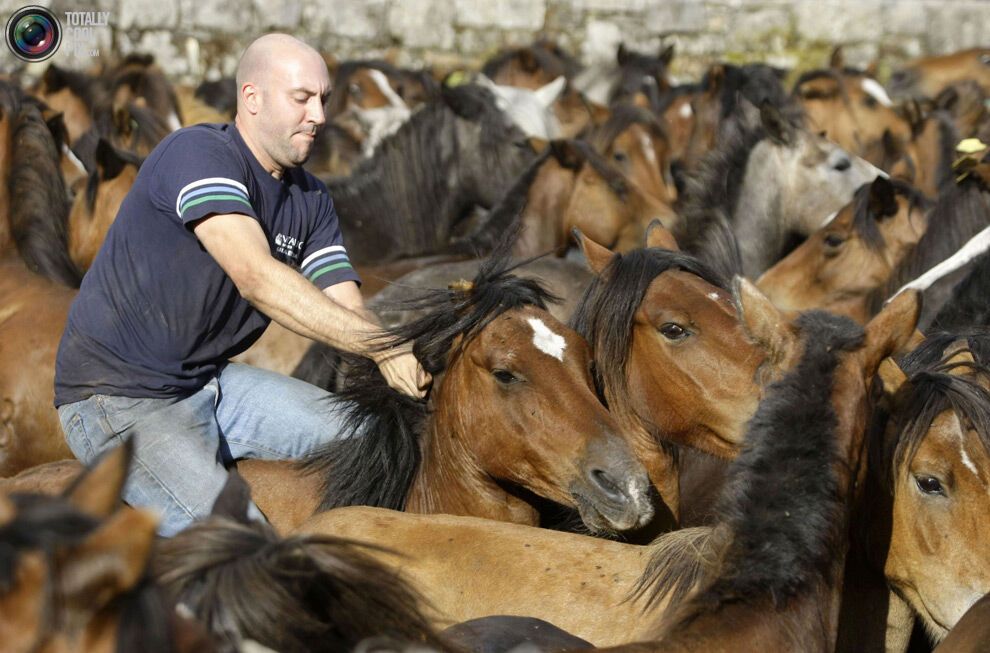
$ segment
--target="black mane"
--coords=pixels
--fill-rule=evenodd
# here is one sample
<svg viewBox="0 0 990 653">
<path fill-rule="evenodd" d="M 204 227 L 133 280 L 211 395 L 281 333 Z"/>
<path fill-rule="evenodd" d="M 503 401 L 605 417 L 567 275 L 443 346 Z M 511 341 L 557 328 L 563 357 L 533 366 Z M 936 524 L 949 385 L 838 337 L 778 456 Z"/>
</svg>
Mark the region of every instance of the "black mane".
<svg viewBox="0 0 990 653">
<path fill-rule="evenodd" d="M 342 438 L 329 443 L 300 463 L 304 471 L 322 476 L 323 490 L 320 510 L 350 505 L 369 505 L 401 510 L 421 461 L 420 439 L 428 418 L 427 401 L 414 399 L 389 387 L 375 364 L 368 359 L 347 356 L 348 367 L 345 388 L 335 396 L 351 402 Z M 538 281 L 512 276 L 511 271 L 526 261 L 511 266 L 507 251 L 513 239 L 509 237 L 482 267 L 468 289 L 435 290 L 402 304 L 405 309 L 428 311 L 423 317 L 387 332 L 382 347 L 411 342 L 417 357 L 425 369 L 435 377 L 441 375 L 467 342 L 494 319 L 506 311 L 523 306 L 546 308 L 546 302 L 556 300 Z M 306 356 L 323 356 L 315 347 Z M 462 336 L 461 344 L 456 348 L 453 341 Z"/>
<path fill-rule="evenodd" d="M 60 169 L 60 156 L 53 137 L 36 104 L 27 100 L 19 89 L 0 80 L 0 99 L 4 112 L 9 114 L 11 126 L 9 135 L 10 173 L 7 181 L 10 201 L 10 229 L 20 255 L 29 269 L 54 281 L 72 287 L 78 287 L 82 276 L 68 255 L 67 221 L 69 210 L 68 196 Z"/>
<path fill-rule="evenodd" d="M 871 184 L 865 184 L 856 190 L 852 201 L 854 213 L 852 227 L 869 249 L 875 252 L 879 251 L 886 244 L 878 226 L 879 219 L 871 208 L 870 195 Z M 900 179 L 892 178 L 886 181 L 892 185 L 895 194 L 907 198 L 909 202 L 909 211 L 913 211 L 917 207 L 927 210 L 933 206 L 934 202 L 927 197 L 910 183 Z"/>
<path fill-rule="evenodd" d="M 796 322 L 806 346 L 798 364 L 780 380 L 770 385 L 749 424 L 742 452 L 729 468 L 729 476 L 718 505 L 719 521 L 732 533 L 715 580 L 692 599 L 691 613 L 716 610 L 722 605 L 767 596 L 778 608 L 827 574 L 844 531 L 843 511 L 833 467 L 837 455 L 835 433 L 838 422 L 832 406 L 834 374 L 842 352 L 856 348 L 863 340 L 863 330 L 847 319 L 816 310 L 800 316 Z"/>
<path fill-rule="evenodd" d="M 656 248 L 646 248 L 615 255 L 603 272 L 595 277 L 585 292 L 571 319 L 572 327 L 586 339 L 594 353 L 598 386 L 611 388 L 616 397 L 625 397 L 627 387 L 625 370 L 628 359 L 633 319 L 649 286 L 656 277 L 669 270 L 681 270 L 691 273 L 720 288 L 727 288 L 726 280 L 700 261 L 684 253 Z"/>
<path fill-rule="evenodd" d="M 660 122 L 653 113 L 643 108 L 628 104 L 620 104 L 611 108 L 609 117 L 605 123 L 592 129 L 586 139 L 598 152 L 606 152 L 617 137 L 632 125 L 642 125 L 655 137 L 666 139 L 667 134 Z"/>
</svg>

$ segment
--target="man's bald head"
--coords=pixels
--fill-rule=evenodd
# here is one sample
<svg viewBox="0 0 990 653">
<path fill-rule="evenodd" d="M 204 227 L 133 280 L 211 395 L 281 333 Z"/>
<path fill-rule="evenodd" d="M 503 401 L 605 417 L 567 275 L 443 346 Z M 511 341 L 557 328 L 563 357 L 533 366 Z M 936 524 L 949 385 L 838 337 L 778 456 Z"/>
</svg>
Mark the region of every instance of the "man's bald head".
<svg viewBox="0 0 990 653">
<path fill-rule="evenodd" d="M 317 60 L 323 62 L 318 52 L 312 47 L 290 35 L 279 33 L 272 33 L 259 37 L 246 48 L 239 61 L 235 76 L 238 90 L 248 81 L 264 88 L 270 75 L 287 62 L 294 62 L 300 60 Z"/>
</svg>

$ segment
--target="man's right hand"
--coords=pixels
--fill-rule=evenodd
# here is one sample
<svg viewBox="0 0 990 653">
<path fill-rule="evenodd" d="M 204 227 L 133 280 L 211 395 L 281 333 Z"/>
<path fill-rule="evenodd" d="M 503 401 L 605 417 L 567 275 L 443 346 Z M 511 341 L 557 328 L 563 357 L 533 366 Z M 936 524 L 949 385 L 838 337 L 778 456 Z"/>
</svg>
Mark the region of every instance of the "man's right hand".
<svg viewBox="0 0 990 653">
<path fill-rule="evenodd" d="M 411 344 L 406 344 L 374 354 L 373 358 L 390 387 L 417 399 L 424 397 L 429 386 L 432 381 L 432 376 L 424 370 L 419 362 L 413 354 Z"/>
</svg>

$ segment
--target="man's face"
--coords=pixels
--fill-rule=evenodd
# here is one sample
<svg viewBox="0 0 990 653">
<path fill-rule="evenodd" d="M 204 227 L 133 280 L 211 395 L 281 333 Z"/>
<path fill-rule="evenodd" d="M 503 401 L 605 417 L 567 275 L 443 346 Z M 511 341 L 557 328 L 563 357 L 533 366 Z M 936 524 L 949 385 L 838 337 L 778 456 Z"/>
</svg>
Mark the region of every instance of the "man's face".
<svg viewBox="0 0 990 653">
<path fill-rule="evenodd" d="M 330 82 L 325 63 L 317 56 L 293 55 L 273 64 L 262 86 L 262 101 L 258 124 L 264 140 L 263 146 L 275 162 L 284 168 L 299 167 L 308 159 L 317 130 L 325 124 L 324 105 L 329 96 Z"/>
</svg>

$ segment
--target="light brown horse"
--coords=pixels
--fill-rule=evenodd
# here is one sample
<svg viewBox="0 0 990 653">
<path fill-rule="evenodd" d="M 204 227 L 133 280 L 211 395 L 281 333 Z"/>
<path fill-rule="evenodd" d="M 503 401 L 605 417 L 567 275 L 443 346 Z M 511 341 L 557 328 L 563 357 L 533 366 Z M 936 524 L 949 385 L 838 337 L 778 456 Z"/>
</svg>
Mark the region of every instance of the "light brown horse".
<svg viewBox="0 0 990 653">
<path fill-rule="evenodd" d="M 68 245 L 70 258 L 82 272 L 88 270 L 101 246 L 110 227 L 115 219 L 121 204 L 135 181 L 142 159 L 136 155 L 120 150 L 101 138 L 96 148 L 95 157 L 96 168 L 89 176 L 84 188 L 77 192 L 68 219 Z"/>
<path fill-rule="evenodd" d="M 918 59 L 899 70 L 893 72 L 888 84 L 891 95 L 897 98 L 915 97 L 920 98 L 934 98 L 950 84 L 969 79 L 977 81 L 990 94 L 990 48 L 973 48 L 946 55 L 935 56 Z"/>
<path fill-rule="evenodd" d="M 932 203 L 908 182 L 878 178 L 858 190 L 853 200 L 830 221 L 762 275 L 757 282 L 758 287 L 782 310 L 801 310 L 820 308 L 849 317 L 864 324 L 871 315 L 870 299 L 872 294 L 887 281 L 892 272 L 915 246 L 927 229 Z"/>
<path fill-rule="evenodd" d="M 384 390 L 374 370 L 361 371 L 360 362 L 348 372 L 348 385 L 362 383 L 343 395 L 356 401 L 361 435 L 328 445 L 308 460 L 306 474 L 275 463 L 248 460 L 239 466 L 251 486 L 259 506 L 283 532 L 312 514 L 318 506 L 324 509 L 345 505 L 379 505 L 413 511 L 472 515 L 527 524 L 538 524 L 539 514 L 530 497 L 535 495 L 579 510 L 588 527 L 624 530 L 646 524 L 654 512 L 646 491 L 650 482 L 641 464 L 632 457 L 627 441 L 630 436 L 617 425 L 595 396 L 590 375 L 590 352 L 581 338 L 542 309 L 547 298 L 537 283 L 506 274 L 506 260 L 493 259 L 467 288 L 433 293 L 429 313 L 395 331 L 415 341 L 420 358 L 436 379 L 427 407 Z"/>
<path fill-rule="evenodd" d="M 810 130 L 819 132 L 848 151 L 862 157 L 875 165 L 881 165 L 881 150 L 877 146 L 886 132 L 898 140 L 907 141 L 912 136 L 909 124 L 895 109 L 890 99 L 879 82 L 865 71 L 840 66 L 805 73 L 795 83 L 793 94 L 803 108 Z"/>
<path fill-rule="evenodd" d="M 883 572 L 893 594 L 892 601 L 905 600 L 935 642 L 940 641 L 978 599 L 990 591 L 990 558 L 986 553 L 984 525 L 990 514 L 987 484 L 990 477 L 990 371 L 985 364 L 990 340 L 982 334 L 956 340 L 953 334 L 938 334 L 927 339 L 899 364 L 890 359 L 880 371 L 884 382 L 884 406 L 891 416 L 870 451 L 870 471 L 874 496 L 863 527 L 875 532 L 866 540 L 875 544 L 869 557 Z M 888 628 L 888 651 L 904 650 L 914 618 Z M 889 528 L 889 537 L 883 537 L 883 528 Z"/>
<path fill-rule="evenodd" d="M 663 536 L 647 548 L 507 524 L 494 524 L 475 519 L 429 515 L 409 515 L 367 508 L 346 508 L 316 515 L 298 530 L 305 533 L 335 533 L 389 547 L 399 554 L 383 552 L 378 556 L 385 562 L 398 565 L 437 608 L 437 619 L 458 621 L 489 614 L 512 614 L 539 617 L 597 645 L 619 644 L 649 636 L 658 621 L 711 570 L 711 555 L 721 552 L 712 545 L 724 542 L 721 529 L 739 524 L 735 519 L 716 529 L 688 529 Z M 844 380 L 843 392 L 810 399 L 806 394 L 790 394 L 790 402 L 835 403 L 843 428 L 857 427 L 865 394 L 864 379 L 878 363 L 878 359 L 911 333 L 917 313 L 915 296 L 900 301 L 868 328 L 867 345 Z M 799 335 L 754 288 L 742 284 L 739 297 L 742 315 L 751 330 L 774 342 L 774 356 L 792 366 L 801 359 L 807 333 Z M 773 451 L 755 475 L 771 487 L 783 473 L 784 451 Z M 798 368 L 795 373 L 815 377 L 820 370 Z M 791 439 L 803 438 L 806 434 L 789 428 Z M 786 475 L 791 484 L 800 482 L 793 470 Z M 818 378 L 804 379 L 814 385 Z M 788 492 L 786 484 L 776 491 Z M 854 398 L 851 404 L 839 403 Z"/>
<path fill-rule="evenodd" d="M 15 88 L 0 82 L 0 266 L 0 442 L 0 477 L 45 462 L 70 457 L 53 404 L 54 357 L 74 292 L 70 286 L 78 285 L 79 275 L 68 256 L 66 245 L 66 194 L 59 171 L 59 155 L 51 135 L 36 105 L 29 101 Z"/>
</svg>

